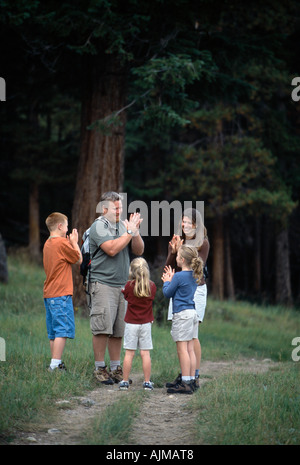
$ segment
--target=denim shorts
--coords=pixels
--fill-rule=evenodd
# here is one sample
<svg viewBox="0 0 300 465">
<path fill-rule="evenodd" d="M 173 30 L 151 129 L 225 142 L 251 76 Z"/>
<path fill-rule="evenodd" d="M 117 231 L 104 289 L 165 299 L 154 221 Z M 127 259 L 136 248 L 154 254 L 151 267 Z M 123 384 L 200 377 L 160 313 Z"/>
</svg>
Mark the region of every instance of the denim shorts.
<svg viewBox="0 0 300 465">
<path fill-rule="evenodd" d="M 52 298 L 44 298 L 44 302 L 46 310 L 46 324 L 48 336 L 49 340 L 53 340 L 58 337 L 64 337 L 73 339 L 75 336 L 75 322 L 73 304 L 72 298 L 73 297 L 70 295 Z"/>
</svg>

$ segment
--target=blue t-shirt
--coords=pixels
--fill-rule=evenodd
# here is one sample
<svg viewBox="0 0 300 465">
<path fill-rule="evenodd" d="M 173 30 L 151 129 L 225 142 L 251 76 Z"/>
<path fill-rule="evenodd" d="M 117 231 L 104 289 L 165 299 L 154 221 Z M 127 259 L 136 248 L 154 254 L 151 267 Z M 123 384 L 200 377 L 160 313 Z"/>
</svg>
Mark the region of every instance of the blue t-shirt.
<svg viewBox="0 0 300 465">
<path fill-rule="evenodd" d="M 193 270 L 189 271 L 183 271 L 175 273 L 173 277 L 171 282 L 167 281 L 163 284 L 163 293 L 165 297 L 169 298 L 173 298 L 173 313 L 177 313 L 183 310 L 190 309 L 195 309 L 194 296 L 197 286 L 196 280 L 193 276 Z"/>
</svg>

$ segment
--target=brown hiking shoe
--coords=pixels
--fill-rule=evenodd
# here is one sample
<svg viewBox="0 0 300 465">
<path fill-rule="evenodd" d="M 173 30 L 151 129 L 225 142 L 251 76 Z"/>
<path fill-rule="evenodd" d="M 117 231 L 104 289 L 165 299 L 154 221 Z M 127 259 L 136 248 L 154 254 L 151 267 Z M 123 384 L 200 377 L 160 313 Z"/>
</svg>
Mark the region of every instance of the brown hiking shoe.
<svg viewBox="0 0 300 465">
<path fill-rule="evenodd" d="M 200 382 L 199 377 L 196 377 L 194 381 L 194 390 L 196 390 L 200 388 Z"/>
<path fill-rule="evenodd" d="M 181 373 L 179 373 L 175 380 L 172 382 L 167 382 L 165 386 L 168 388 L 174 387 L 178 384 L 181 383 L 182 379 L 182 377 Z"/>
<path fill-rule="evenodd" d="M 111 378 L 114 382 L 114 383 L 118 383 L 123 380 L 123 371 L 121 366 L 119 364 L 116 369 L 116 370 L 111 371 L 109 374 Z"/>
<path fill-rule="evenodd" d="M 111 378 L 114 382 L 114 383 L 118 383 L 122 381 L 123 379 L 123 371 L 121 366 L 119 365 L 118 365 L 116 370 L 111 371 L 109 374 Z M 128 380 L 129 384 L 132 384 L 132 380 L 130 379 Z"/>
<path fill-rule="evenodd" d="M 193 390 L 190 385 L 184 382 L 184 381 L 180 381 L 182 382 L 177 384 L 173 387 L 169 387 L 171 388 L 167 389 L 167 393 L 168 393 L 177 394 L 175 393 L 182 394 L 193 394 Z"/>
<path fill-rule="evenodd" d="M 94 375 L 97 381 L 103 384 L 108 385 L 114 384 L 114 382 L 107 371 L 106 366 L 104 367 L 97 367 L 99 368 L 94 370 Z"/>
</svg>

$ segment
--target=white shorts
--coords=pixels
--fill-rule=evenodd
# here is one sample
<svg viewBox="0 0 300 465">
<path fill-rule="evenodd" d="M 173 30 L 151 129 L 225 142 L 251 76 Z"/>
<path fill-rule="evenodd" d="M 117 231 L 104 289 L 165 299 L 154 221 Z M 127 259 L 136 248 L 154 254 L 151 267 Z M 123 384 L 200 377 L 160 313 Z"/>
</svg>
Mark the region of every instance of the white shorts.
<svg viewBox="0 0 300 465">
<path fill-rule="evenodd" d="M 171 332 L 172 337 L 175 342 L 184 341 L 190 341 L 198 337 L 198 320 L 196 312 L 194 309 L 187 309 L 173 314 Z"/>
<path fill-rule="evenodd" d="M 197 286 L 194 296 L 195 308 L 197 313 L 198 321 L 201 322 L 203 321 L 205 314 L 206 305 L 207 301 L 207 284 L 203 284 L 205 285 Z M 172 320 L 172 314 L 173 316 L 172 307 L 172 297 L 169 302 L 168 315 L 167 320 Z"/>
<path fill-rule="evenodd" d="M 152 323 L 139 324 L 135 324 L 125 323 L 124 341 L 123 345 L 124 349 L 133 350 L 139 349 L 142 350 L 149 350 L 153 349 L 151 331 L 152 327 Z"/>
</svg>

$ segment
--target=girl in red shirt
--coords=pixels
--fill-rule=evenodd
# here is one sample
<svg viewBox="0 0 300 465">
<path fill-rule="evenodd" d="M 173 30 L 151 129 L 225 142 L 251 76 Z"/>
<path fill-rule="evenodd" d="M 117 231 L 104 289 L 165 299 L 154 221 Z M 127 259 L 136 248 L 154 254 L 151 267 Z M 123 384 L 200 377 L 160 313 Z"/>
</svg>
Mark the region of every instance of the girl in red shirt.
<svg viewBox="0 0 300 465">
<path fill-rule="evenodd" d="M 142 360 L 144 379 L 143 388 L 146 390 L 153 390 L 153 384 L 150 380 L 151 368 L 151 362 L 150 351 L 153 347 L 151 333 L 151 326 L 154 319 L 152 307 L 156 291 L 156 284 L 150 280 L 150 274 L 148 265 L 145 259 L 138 257 L 131 262 L 129 276 L 129 280 L 122 291 L 128 303 L 125 319 L 125 324 L 124 343 L 125 355 L 123 363 L 123 379 L 118 387 L 122 390 L 127 390 L 129 386 L 129 375 L 131 370 L 133 358 L 135 354 L 135 350 L 139 349 Z"/>
</svg>

